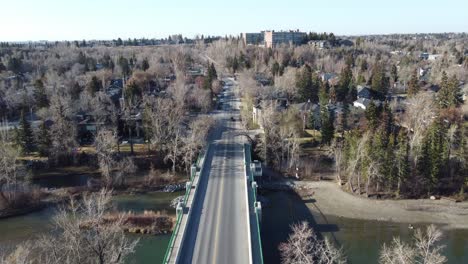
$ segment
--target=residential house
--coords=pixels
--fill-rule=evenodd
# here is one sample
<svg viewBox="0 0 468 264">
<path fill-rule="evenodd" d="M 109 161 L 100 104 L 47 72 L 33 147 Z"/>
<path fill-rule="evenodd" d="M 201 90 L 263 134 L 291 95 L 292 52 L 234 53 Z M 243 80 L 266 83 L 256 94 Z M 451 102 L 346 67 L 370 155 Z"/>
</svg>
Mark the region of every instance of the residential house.
<svg viewBox="0 0 468 264">
<path fill-rule="evenodd" d="M 364 98 L 358 98 L 357 100 L 353 102 L 353 106 L 361 109 L 366 110 L 371 102 L 373 101 L 375 105 L 380 106 L 381 102 L 377 100 L 375 100 Z"/>
<path fill-rule="evenodd" d="M 295 107 L 299 112 L 302 119 L 304 129 L 310 121 L 311 115 L 313 118 L 313 125 L 314 129 L 318 129 L 320 126 L 320 106 L 317 104 L 311 103 L 310 100 L 307 102 L 295 104 L 292 104 L 291 107 Z"/>
<path fill-rule="evenodd" d="M 325 40 L 312 40 L 308 42 L 309 45 L 316 48 L 321 49 L 326 49 L 332 47 L 331 43 L 329 41 Z"/>
<path fill-rule="evenodd" d="M 366 110 L 371 101 L 374 101 L 375 105 L 380 105 L 383 103 L 379 100 L 384 97 L 379 93 L 369 88 L 364 86 L 358 85 L 357 90 L 357 100 L 353 102 L 353 106 L 359 108 Z"/>
</svg>

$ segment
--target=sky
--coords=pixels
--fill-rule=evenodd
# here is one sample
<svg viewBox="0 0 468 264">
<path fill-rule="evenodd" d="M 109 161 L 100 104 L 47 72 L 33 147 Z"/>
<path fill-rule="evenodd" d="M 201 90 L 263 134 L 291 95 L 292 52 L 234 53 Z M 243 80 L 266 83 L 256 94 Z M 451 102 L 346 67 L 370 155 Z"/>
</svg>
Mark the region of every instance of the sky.
<svg viewBox="0 0 468 264">
<path fill-rule="evenodd" d="M 228 1 L 218 0 L 53 0 L 0 0 L 0 41 L 73 40 L 91 39 L 142 38 L 163 38 L 173 34 L 181 34 L 190 38 L 196 35 L 237 35 L 243 32 L 257 32 L 263 30 L 282 30 L 297 29 L 308 32 L 332 32 L 338 35 L 349 35 L 411 33 L 468 32 L 468 0 L 462 0 L 325 0 L 234 0 Z"/>
</svg>

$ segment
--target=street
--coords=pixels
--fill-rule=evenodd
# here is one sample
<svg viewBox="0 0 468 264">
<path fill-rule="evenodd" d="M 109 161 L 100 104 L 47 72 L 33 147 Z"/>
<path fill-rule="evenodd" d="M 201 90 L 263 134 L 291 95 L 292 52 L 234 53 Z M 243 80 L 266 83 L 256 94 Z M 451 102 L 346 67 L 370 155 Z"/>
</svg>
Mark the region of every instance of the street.
<svg viewBox="0 0 468 264">
<path fill-rule="evenodd" d="M 219 121 L 211 138 L 212 146 L 211 151 L 207 154 L 206 169 L 200 177 L 198 199 L 192 209 L 193 219 L 186 231 L 186 237 L 181 251 L 180 263 L 249 263 L 249 223 L 247 217 L 248 211 L 244 165 L 243 144 L 245 140 L 242 136 L 235 136 L 241 129 L 241 124 L 239 120 L 239 99 L 234 97 L 233 86 L 227 86 L 221 110 L 212 115 Z"/>
</svg>

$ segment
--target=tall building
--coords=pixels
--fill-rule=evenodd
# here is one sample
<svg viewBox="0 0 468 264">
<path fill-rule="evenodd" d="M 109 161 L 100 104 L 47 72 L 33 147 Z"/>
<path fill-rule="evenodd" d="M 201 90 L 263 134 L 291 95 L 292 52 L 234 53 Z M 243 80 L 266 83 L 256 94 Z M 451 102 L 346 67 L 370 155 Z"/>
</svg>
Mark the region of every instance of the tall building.
<svg viewBox="0 0 468 264">
<path fill-rule="evenodd" d="M 242 33 L 242 37 L 245 45 L 260 45 L 264 43 L 264 32 L 260 32 L 262 33 Z"/>
<path fill-rule="evenodd" d="M 301 44 L 304 40 L 306 36 L 306 32 L 299 32 L 299 30 L 295 30 L 297 31 L 266 31 L 264 32 L 264 36 L 265 46 L 269 48 L 274 47 L 281 44 L 287 44 L 292 43 L 293 45 L 297 45 Z"/>
</svg>

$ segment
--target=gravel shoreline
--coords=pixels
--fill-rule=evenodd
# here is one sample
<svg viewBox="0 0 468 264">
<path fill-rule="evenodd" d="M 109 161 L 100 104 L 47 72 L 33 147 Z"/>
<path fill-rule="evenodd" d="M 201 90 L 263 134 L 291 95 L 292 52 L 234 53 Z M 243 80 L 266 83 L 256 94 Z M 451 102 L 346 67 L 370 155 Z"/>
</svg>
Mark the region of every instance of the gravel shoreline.
<svg viewBox="0 0 468 264">
<path fill-rule="evenodd" d="M 306 193 L 311 194 L 304 199 L 308 208 L 312 211 L 319 214 L 336 216 L 355 219 L 386 221 L 413 224 L 419 223 L 444 225 L 444 228 L 457 229 L 468 229 L 468 202 L 457 203 L 445 200 L 432 200 L 426 199 L 404 200 L 375 200 L 353 195 L 342 190 L 336 183 L 323 181 L 315 182 L 300 182 L 284 181 L 266 185 L 265 189 L 274 189 L 275 186 L 281 186 L 294 189 L 300 193 Z"/>
</svg>

